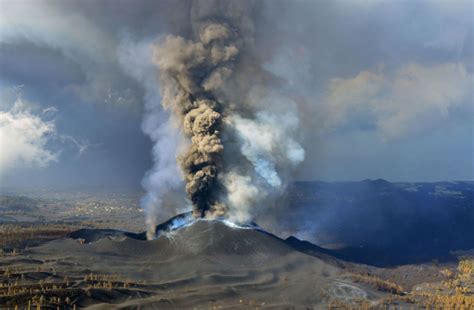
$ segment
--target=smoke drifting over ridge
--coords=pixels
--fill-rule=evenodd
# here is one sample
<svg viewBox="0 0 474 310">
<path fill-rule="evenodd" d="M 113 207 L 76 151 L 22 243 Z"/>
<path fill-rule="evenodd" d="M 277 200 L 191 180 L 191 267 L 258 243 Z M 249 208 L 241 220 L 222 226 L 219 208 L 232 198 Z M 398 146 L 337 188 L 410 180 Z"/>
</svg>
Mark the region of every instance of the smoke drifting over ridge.
<svg viewBox="0 0 474 310">
<path fill-rule="evenodd" d="M 231 2 L 209 1 L 194 1 L 189 6 L 189 28 L 189 33 L 169 34 L 153 47 L 153 62 L 159 73 L 159 84 L 163 107 L 170 112 L 170 122 L 185 139 L 177 148 L 177 159 L 183 175 L 187 195 L 192 204 L 195 217 L 212 217 L 223 216 L 235 222 L 247 222 L 258 212 L 263 200 L 279 192 L 285 187 L 290 168 L 304 160 L 304 151 L 295 139 L 299 121 L 294 103 L 276 90 L 277 79 L 264 69 L 254 52 L 255 30 L 254 19 L 258 11 L 258 4 L 248 1 Z M 147 182 L 147 196 L 143 201 L 148 215 L 148 238 L 154 235 L 154 217 L 160 207 L 167 189 L 174 187 L 158 182 Z M 166 181 L 159 177 L 160 169 L 154 169 L 146 178 Z M 160 149 L 161 157 L 170 157 L 162 153 L 173 150 Z M 163 161 L 158 158 L 154 165 L 163 165 Z"/>
</svg>

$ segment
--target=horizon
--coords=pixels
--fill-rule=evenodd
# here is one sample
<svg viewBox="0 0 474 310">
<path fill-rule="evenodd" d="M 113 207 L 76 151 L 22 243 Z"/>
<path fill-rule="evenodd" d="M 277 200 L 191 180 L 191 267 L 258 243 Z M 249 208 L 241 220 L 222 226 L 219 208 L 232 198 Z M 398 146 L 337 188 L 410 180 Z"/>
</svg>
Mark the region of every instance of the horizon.
<svg viewBox="0 0 474 310">
<path fill-rule="evenodd" d="M 41 191 L 45 190 L 56 191 L 84 191 L 88 190 L 95 191 L 104 191 L 111 190 L 115 191 L 124 190 L 132 190 L 142 192 L 146 191 L 140 186 L 122 186 L 124 185 L 113 186 L 101 185 L 103 186 L 87 185 L 77 186 L 31 186 L 27 187 L 19 186 L 18 187 L 10 186 L 12 187 L 0 186 L 0 193 L 7 191 L 34 191 L 36 190 Z M 446 180 L 424 181 L 403 181 L 405 180 L 395 181 L 388 180 L 381 178 L 374 179 L 350 180 L 293 180 L 289 185 L 297 183 L 354 183 L 371 182 L 384 181 L 393 184 L 419 184 L 450 183 L 473 183 L 474 180 Z"/>
</svg>

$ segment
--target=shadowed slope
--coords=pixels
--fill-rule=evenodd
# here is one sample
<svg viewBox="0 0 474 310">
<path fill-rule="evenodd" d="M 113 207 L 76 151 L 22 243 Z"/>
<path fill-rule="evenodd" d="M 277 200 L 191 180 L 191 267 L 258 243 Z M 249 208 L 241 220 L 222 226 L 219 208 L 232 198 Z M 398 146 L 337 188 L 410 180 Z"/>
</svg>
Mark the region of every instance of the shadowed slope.
<svg viewBox="0 0 474 310">
<path fill-rule="evenodd" d="M 27 249 L 19 255 L 3 260 L 4 265 L 16 265 L 21 261 L 23 270 L 41 270 L 41 272 L 26 272 L 24 280 L 40 273 L 44 281 L 61 288 L 62 297 L 67 295 L 74 305 L 93 309 L 142 308 L 140 309 L 174 308 L 185 309 L 200 306 L 205 308 L 214 307 L 234 308 L 238 307 L 301 308 L 325 309 L 330 300 L 337 299 L 357 307 L 362 300 L 374 302 L 386 294 L 362 284 L 354 284 L 349 274 L 337 260 L 315 247 L 306 254 L 296 249 L 292 242 L 286 241 L 255 227 L 242 227 L 220 220 L 193 220 L 189 222 L 182 221 L 183 214 L 160 225 L 157 238 L 150 241 L 144 240 L 144 234 L 135 234 L 116 230 L 92 229 L 82 229 L 72 233 L 66 238 L 54 240 L 37 247 Z M 11 303 L 18 303 L 17 299 L 12 299 Z M 60 282 L 67 277 L 67 283 Z"/>
</svg>

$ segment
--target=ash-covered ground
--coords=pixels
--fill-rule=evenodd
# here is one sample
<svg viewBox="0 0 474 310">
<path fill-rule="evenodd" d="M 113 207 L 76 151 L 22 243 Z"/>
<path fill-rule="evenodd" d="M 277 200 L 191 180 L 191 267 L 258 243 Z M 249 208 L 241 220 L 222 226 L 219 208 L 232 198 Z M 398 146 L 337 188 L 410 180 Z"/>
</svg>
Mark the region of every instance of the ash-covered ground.
<svg viewBox="0 0 474 310">
<path fill-rule="evenodd" d="M 1 197 L 1 231 L 2 253 L 0 257 L 0 308 L 32 308 L 39 305 L 43 309 L 87 308 L 92 309 L 155 309 L 262 308 L 285 309 L 369 308 L 394 307 L 406 309 L 472 307 L 474 283 L 473 274 L 474 246 L 469 247 L 469 231 L 467 227 L 447 228 L 442 225 L 433 228 L 432 236 L 440 236 L 447 232 L 444 240 L 465 237 L 439 252 L 428 253 L 413 251 L 413 243 L 420 244 L 423 234 L 406 237 L 406 246 L 392 247 L 398 240 L 376 249 L 367 245 L 384 238 L 368 239 L 357 248 L 358 238 L 366 237 L 370 227 L 363 231 L 349 225 L 338 235 L 336 230 L 343 220 L 319 235 L 326 238 L 331 231 L 348 245 L 347 239 L 342 239 L 352 228 L 354 237 L 347 248 L 317 244 L 309 238 L 311 231 L 299 231 L 292 236 L 274 235 L 276 226 L 266 227 L 256 224 L 241 226 L 222 220 L 193 220 L 189 214 L 180 215 L 158 225 L 156 240 L 147 241 L 142 213 L 137 204 L 141 193 L 130 191 L 102 193 L 67 192 L 15 193 L 11 191 Z M 383 207 L 394 224 L 386 226 L 385 239 L 396 224 L 400 208 L 395 201 L 402 201 L 403 205 L 418 209 L 412 212 L 417 215 L 406 219 L 405 234 L 410 233 L 410 222 L 418 232 L 428 228 L 415 225 L 427 221 L 422 212 L 429 202 L 433 211 L 444 207 L 448 215 L 456 210 L 456 216 L 444 216 L 444 222 L 462 215 L 467 221 L 472 214 L 472 183 L 416 184 L 394 184 L 378 181 L 358 183 L 300 183 L 293 186 L 287 196 L 293 204 L 304 198 L 307 209 L 313 200 L 314 217 L 324 214 L 330 201 L 328 197 L 338 191 L 338 209 L 346 202 L 346 212 L 353 215 L 364 201 L 371 201 L 366 210 Z M 375 197 L 382 197 L 393 204 L 377 204 Z M 352 220 L 369 225 L 362 214 Z M 282 232 L 290 226 L 288 221 L 281 224 Z M 355 193 L 362 193 L 365 200 L 354 198 Z M 402 195 L 404 199 L 393 199 Z"/>
</svg>

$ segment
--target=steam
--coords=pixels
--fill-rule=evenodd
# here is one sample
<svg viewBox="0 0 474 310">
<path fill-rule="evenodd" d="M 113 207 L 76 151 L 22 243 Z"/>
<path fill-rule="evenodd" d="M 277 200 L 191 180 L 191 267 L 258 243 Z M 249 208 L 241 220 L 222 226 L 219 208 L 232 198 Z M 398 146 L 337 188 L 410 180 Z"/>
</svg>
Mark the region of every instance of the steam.
<svg viewBox="0 0 474 310">
<path fill-rule="evenodd" d="M 186 139 L 176 149 L 176 156 L 185 184 L 186 194 L 193 207 L 193 216 L 210 218 L 223 217 L 238 223 L 248 222 L 262 205 L 263 200 L 279 193 L 285 186 L 292 167 L 304 160 L 304 151 L 294 137 L 297 133 L 299 122 L 295 104 L 277 90 L 276 78 L 263 69 L 261 61 L 255 55 L 254 18 L 258 8 L 250 2 L 195 1 L 190 9 L 190 32 L 180 35 L 167 35 L 154 45 L 152 60 L 158 71 L 162 107 L 170 112 L 169 123 L 174 125 Z M 156 127 L 156 131 L 145 130 L 155 141 L 154 150 L 163 153 L 163 132 L 148 115 L 146 128 Z M 167 179 L 160 177 L 167 168 L 156 165 L 146 178 L 158 180 L 153 186 L 167 188 Z M 162 205 L 156 200 L 143 202 L 149 218 L 146 223 L 154 226 L 156 211 Z M 149 197 L 153 197 L 156 189 L 147 187 Z M 147 107 L 149 111 L 156 110 L 156 100 L 155 106 Z M 155 229 L 149 226 L 149 233 Z M 161 157 L 169 158 L 169 153 Z M 164 160 L 155 158 L 159 163 Z"/>
</svg>

